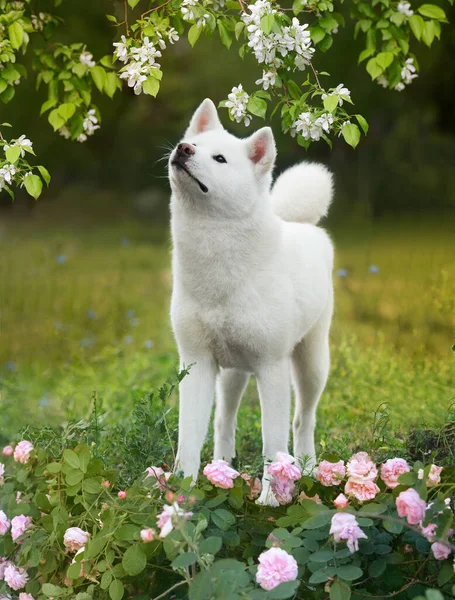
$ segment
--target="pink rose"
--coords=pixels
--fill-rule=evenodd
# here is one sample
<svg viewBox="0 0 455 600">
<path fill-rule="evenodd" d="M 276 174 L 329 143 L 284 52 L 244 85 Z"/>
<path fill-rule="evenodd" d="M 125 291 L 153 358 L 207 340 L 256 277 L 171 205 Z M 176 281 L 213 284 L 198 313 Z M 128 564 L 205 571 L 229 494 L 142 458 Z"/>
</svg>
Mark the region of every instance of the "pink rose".
<svg viewBox="0 0 455 600">
<path fill-rule="evenodd" d="M 0 485 L 3 485 L 4 481 L 4 477 L 5 467 L 3 463 L 0 463 Z"/>
<path fill-rule="evenodd" d="M 431 545 L 431 549 L 436 560 L 444 560 L 448 558 L 448 557 L 451 553 L 451 547 L 446 544 L 438 542 L 436 542 Z"/>
<path fill-rule="evenodd" d="M 354 515 L 347 513 L 336 513 L 332 518 L 330 532 L 334 537 L 335 542 L 346 541 L 348 547 L 351 553 L 352 553 L 358 550 L 358 539 L 367 539 L 366 535 L 360 528 Z"/>
<path fill-rule="evenodd" d="M 258 558 L 259 564 L 256 576 L 256 581 L 263 589 L 268 591 L 273 589 L 283 582 L 296 580 L 298 573 L 298 567 L 295 558 L 284 550 L 280 548 L 274 547 L 262 553 Z"/>
<path fill-rule="evenodd" d="M 351 457 L 346 466 L 348 477 L 354 482 L 362 483 L 366 481 L 372 481 L 376 479 L 378 473 L 376 466 L 369 456 L 366 452 L 358 452 Z"/>
<path fill-rule="evenodd" d="M 420 524 L 420 530 L 423 536 L 429 541 L 433 541 L 435 532 L 437 528 L 436 524 L 431 523 L 424 527 Z"/>
<path fill-rule="evenodd" d="M 302 472 L 301 467 L 296 463 L 296 459 L 292 456 L 283 452 L 278 452 L 275 461 L 268 465 L 268 473 L 275 478 L 296 481 L 301 478 Z"/>
<path fill-rule="evenodd" d="M 11 563 L 2 557 L 0 557 L 0 581 L 4 580 L 4 576 L 6 567 Z"/>
<path fill-rule="evenodd" d="M 29 462 L 31 452 L 35 449 L 33 445 L 30 441 L 22 440 L 24 441 L 19 442 L 16 447 L 14 451 L 14 460 L 23 464 L 25 464 Z"/>
<path fill-rule="evenodd" d="M 28 580 L 28 576 L 26 570 L 22 568 L 16 567 L 10 563 L 5 570 L 4 578 L 6 582 L 10 588 L 16 591 L 20 589 L 24 588 Z"/>
<path fill-rule="evenodd" d="M 341 493 L 335 498 L 334 503 L 335 507 L 338 509 L 346 508 L 347 507 L 349 502 L 345 495 Z"/>
<path fill-rule="evenodd" d="M 152 528 L 147 528 L 149 529 L 145 529 L 141 530 L 140 535 L 143 542 L 148 543 L 153 542 L 156 538 L 156 531 Z"/>
<path fill-rule="evenodd" d="M 90 536 L 89 533 L 77 527 L 71 527 L 66 530 L 64 536 L 63 540 L 65 547 L 69 552 L 73 552 L 81 550 L 87 543 Z"/>
<path fill-rule="evenodd" d="M 13 446 L 9 445 L 8 445 L 3 448 L 2 453 L 3 456 L 9 456 L 13 455 L 14 450 Z"/>
<path fill-rule="evenodd" d="M 410 467 L 404 459 L 398 458 L 394 458 L 392 459 L 388 459 L 385 463 L 381 465 L 381 478 L 388 488 L 393 489 L 399 485 L 398 478 L 403 474 L 410 471 Z"/>
<path fill-rule="evenodd" d="M 258 477 L 253 478 L 249 475 L 245 473 L 241 474 L 243 480 L 248 484 L 250 488 L 250 492 L 247 497 L 251 500 L 258 498 L 262 490 L 262 483 Z"/>
<path fill-rule="evenodd" d="M 125 500 L 127 496 L 127 493 L 128 492 L 120 490 L 117 495 L 120 500 Z"/>
<path fill-rule="evenodd" d="M 345 476 L 345 466 L 343 460 L 333 463 L 325 460 L 320 463 L 318 467 L 317 478 L 320 483 L 325 486 L 331 486 L 338 485 Z"/>
<path fill-rule="evenodd" d="M 11 524 L 6 515 L 1 509 L 0 512 L 0 535 L 5 535 L 9 530 Z"/>
<path fill-rule="evenodd" d="M 344 492 L 349 495 L 353 495 L 355 498 L 361 502 L 364 502 L 368 500 L 372 500 L 380 491 L 379 487 L 372 481 L 367 481 L 361 482 L 353 481 L 349 478 L 345 486 Z"/>
<path fill-rule="evenodd" d="M 322 504 L 322 500 L 320 498 L 318 494 L 313 495 L 315 496 L 310 497 L 303 491 L 302 491 L 299 496 L 298 500 L 300 503 L 304 500 L 309 500 L 314 502 L 318 504 Z"/>
<path fill-rule="evenodd" d="M 219 488 L 228 489 L 233 487 L 233 480 L 241 474 L 230 467 L 227 461 L 219 459 L 214 459 L 212 462 L 206 465 L 203 471 L 204 474 L 212 484 Z"/>
<path fill-rule="evenodd" d="M 280 478 L 274 478 L 272 481 L 272 489 L 278 501 L 281 505 L 288 504 L 292 502 L 295 486 L 294 481 Z"/>
<path fill-rule="evenodd" d="M 181 518 L 185 519 L 189 519 L 193 514 L 192 512 L 184 512 L 179 506 L 177 502 L 176 502 L 171 505 L 165 505 L 162 512 L 157 516 L 157 524 L 160 529 L 159 537 L 164 538 L 173 530 L 174 526 Z"/>
<path fill-rule="evenodd" d="M 426 503 L 422 500 L 417 492 L 413 489 L 408 489 L 408 490 L 401 492 L 396 499 L 396 505 L 398 513 L 400 517 L 406 517 L 409 524 L 416 525 L 425 518 Z"/>
<path fill-rule="evenodd" d="M 429 488 L 434 487 L 438 485 L 439 485 L 441 479 L 440 476 L 441 471 L 442 473 L 443 467 L 439 467 L 433 464 L 432 464 L 428 475 L 426 483 Z"/>
<path fill-rule="evenodd" d="M 33 596 L 29 594 L 23 592 L 19 594 L 19 600 L 34 600 Z"/>
<path fill-rule="evenodd" d="M 146 475 L 145 479 L 152 477 L 157 480 L 154 487 L 159 487 L 161 492 L 165 491 L 168 479 L 170 478 L 171 474 L 170 472 L 165 472 L 161 467 L 151 466 L 146 469 Z"/>
<path fill-rule="evenodd" d="M 11 531 L 13 542 L 19 537 L 24 534 L 27 529 L 29 529 L 32 524 L 32 519 L 24 515 L 20 515 L 13 518 L 11 522 Z"/>
</svg>

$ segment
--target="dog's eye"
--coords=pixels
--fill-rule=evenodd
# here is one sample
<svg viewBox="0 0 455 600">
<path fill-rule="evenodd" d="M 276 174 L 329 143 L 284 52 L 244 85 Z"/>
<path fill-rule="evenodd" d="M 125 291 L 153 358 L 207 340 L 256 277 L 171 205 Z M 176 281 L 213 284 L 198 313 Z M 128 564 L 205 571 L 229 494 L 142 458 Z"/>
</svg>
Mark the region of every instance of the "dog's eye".
<svg viewBox="0 0 455 600">
<path fill-rule="evenodd" d="M 219 163 L 225 163 L 227 162 L 223 155 L 217 155 L 213 157 L 215 161 L 217 161 Z"/>
</svg>

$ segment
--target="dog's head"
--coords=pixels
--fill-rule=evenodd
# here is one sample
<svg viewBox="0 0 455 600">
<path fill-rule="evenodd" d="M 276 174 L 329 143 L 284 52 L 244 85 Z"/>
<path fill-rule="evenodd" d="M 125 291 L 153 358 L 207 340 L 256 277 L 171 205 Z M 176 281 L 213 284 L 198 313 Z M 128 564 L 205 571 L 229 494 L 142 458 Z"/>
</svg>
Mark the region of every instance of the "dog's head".
<svg viewBox="0 0 455 600">
<path fill-rule="evenodd" d="M 199 206 L 217 210 L 232 216 L 245 214 L 251 211 L 253 207 L 269 191 L 276 153 L 273 135 L 269 127 L 262 128 L 246 139 L 237 138 L 226 131 L 221 124 L 214 103 L 206 98 L 195 112 L 183 139 L 170 155 L 169 166 L 169 174 L 172 191 L 178 200 L 190 202 Z"/>
</svg>

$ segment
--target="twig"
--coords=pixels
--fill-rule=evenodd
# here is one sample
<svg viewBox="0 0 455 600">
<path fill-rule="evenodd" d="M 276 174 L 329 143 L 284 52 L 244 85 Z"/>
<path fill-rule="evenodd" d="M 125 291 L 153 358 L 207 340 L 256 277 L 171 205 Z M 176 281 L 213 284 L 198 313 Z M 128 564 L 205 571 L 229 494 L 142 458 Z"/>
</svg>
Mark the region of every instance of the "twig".
<svg viewBox="0 0 455 600">
<path fill-rule="evenodd" d="M 141 19 L 142 19 L 148 14 L 162 8 L 166 5 L 172 1 L 173 0 L 165 0 L 167 1 L 157 7 L 155 7 L 141 14 Z"/>
<path fill-rule="evenodd" d="M 320 84 L 316 70 L 315 70 L 311 61 L 309 61 L 309 63 L 310 65 L 316 80 L 317 84 L 320 89 L 322 89 L 321 85 Z"/>
<path fill-rule="evenodd" d="M 150 600 L 159 600 L 163 598 L 172 591 L 177 588 L 183 585 L 185 585 L 188 583 L 185 581 L 181 581 L 174 585 L 164 592 L 158 596 Z"/>
<path fill-rule="evenodd" d="M 246 12 L 243 2 L 243 0 L 238 0 L 240 6 L 242 10 L 242 12 Z"/>
</svg>

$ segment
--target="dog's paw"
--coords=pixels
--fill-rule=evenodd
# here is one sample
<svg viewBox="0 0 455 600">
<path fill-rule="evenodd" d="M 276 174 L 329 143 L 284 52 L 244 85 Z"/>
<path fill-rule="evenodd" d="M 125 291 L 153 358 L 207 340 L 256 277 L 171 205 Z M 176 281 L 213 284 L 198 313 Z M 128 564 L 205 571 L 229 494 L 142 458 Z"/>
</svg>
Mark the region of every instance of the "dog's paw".
<svg viewBox="0 0 455 600">
<path fill-rule="evenodd" d="M 259 497 L 256 501 L 256 504 L 264 506 L 277 507 L 280 505 L 275 495 L 272 490 L 271 486 L 266 486 L 262 491 Z"/>
</svg>

